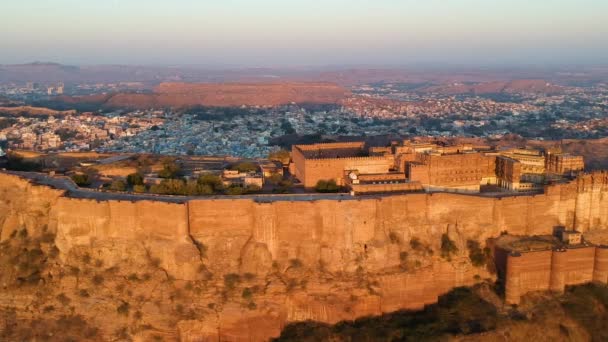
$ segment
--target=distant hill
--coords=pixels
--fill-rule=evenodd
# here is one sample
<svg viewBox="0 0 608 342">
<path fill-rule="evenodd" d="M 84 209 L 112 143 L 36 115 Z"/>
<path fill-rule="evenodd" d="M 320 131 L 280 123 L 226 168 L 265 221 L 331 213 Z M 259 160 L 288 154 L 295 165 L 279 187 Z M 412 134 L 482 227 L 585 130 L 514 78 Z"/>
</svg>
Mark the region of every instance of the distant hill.
<svg viewBox="0 0 608 342">
<path fill-rule="evenodd" d="M 437 93 L 446 95 L 467 94 L 490 94 L 505 93 L 509 94 L 522 93 L 539 93 L 552 94 L 564 92 L 564 87 L 552 84 L 544 80 L 514 80 L 512 81 L 502 81 L 488 82 L 473 84 L 466 84 L 460 83 L 427 87 L 418 91 L 426 93 Z"/>
<path fill-rule="evenodd" d="M 565 85 L 589 85 L 608 81 L 608 67 L 548 68 L 514 68 L 510 69 L 464 68 L 373 68 L 362 66 L 354 68 L 334 67 L 239 68 L 222 68 L 199 66 L 152 66 L 130 65 L 89 65 L 75 66 L 44 62 L 35 62 L 26 64 L 0 65 L 0 82 L 15 82 L 19 83 L 32 82 L 49 83 L 53 82 L 76 83 L 96 83 L 141 82 L 149 86 L 165 82 L 214 83 L 227 82 L 272 83 L 279 81 L 286 82 L 327 82 L 347 86 L 374 83 L 384 83 L 435 84 L 443 87 L 459 83 L 479 85 L 483 88 L 487 86 L 501 88 L 500 84 L 491 84 L 497 81 L 501 83 L 513 82 L 513 87 L 518 88 L 521 82 L 526 83 L 542 80 L 538 82 Z"/>
<path fill-rule="evenodd" d="M 154 93 L 121 93 L 103 96 L 71 97 L 58 97 L 57 100 L 67 103 L 94 103 L 113 108 L 134 108 L 138 109 L 171 107 L 176 108 L 184 108 L 196 106 L 210 106 L 225 107 L 246 105 L 251 106 L 275 106 L 292 103 L 305 104 L 337 104 L 351 93 L 345 88 L 329 83 L 282 82 L 280 83 L 163 83 L 154 88 Z"/>
</svg>

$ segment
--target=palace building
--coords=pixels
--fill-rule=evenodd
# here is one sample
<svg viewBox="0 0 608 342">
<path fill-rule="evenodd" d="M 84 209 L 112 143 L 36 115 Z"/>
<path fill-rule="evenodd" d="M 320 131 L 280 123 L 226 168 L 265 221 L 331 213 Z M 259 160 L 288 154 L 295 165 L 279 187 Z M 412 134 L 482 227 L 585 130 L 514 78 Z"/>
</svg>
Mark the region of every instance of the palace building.
<svg viewBox="0 0 608 342">
<path fill-rule="evenodd" d="M 461 144 L 451 145 L 403 140 L 384 147 L 367 147 L 364 142 L 328 143 L 305 145 L 293 145 L 292 150 L 292 172 L 303 184 L 307 188 L 314 188 L 320 180 L 334 180 L 338 185 L 348 187 L 355 193 L 365 193 L 403 191 L 434 191 L 479 192 L 482 186 L 489 185 L 513 191 L 528 191 L 540 189 L 545 183 L 584 170 L 584 162 L 582 157 L 565 154 L 558 150 L 545 151 L 536 149 L 519 148 L 497 149 L 484 145 Z"/>
</svg>

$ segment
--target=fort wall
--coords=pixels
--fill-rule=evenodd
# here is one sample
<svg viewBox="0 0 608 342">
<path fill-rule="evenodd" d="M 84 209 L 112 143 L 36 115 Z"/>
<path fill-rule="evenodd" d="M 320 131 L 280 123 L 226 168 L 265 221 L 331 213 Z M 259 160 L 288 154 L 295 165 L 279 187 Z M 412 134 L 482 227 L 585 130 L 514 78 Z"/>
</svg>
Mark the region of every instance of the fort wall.
<svg viewBox="0 0 608 342">
<path fill-rule="evenodd" d="M 134 264 L 158 260 L 159 266 L 175 279 L 196 280 L 203 278 L 200 269 L 202 264 L 221 281 L 223 275 L 253 273 L 262 279 L 275 268 L 287 269 L 291 260 L 297 259 L 307 269 L 323 269 L 334 274 L 354 275 L 360 268 L 374 284 L 375 294 L 362 293 L 355 304 L 345 294 L 317 290 L 323 286 L 311 279 L 310 290 L 291 296 L 274 294 L 266 299 L 278 310 L 278 317 L 268 318 L 260 311 L 239 311 L 246 317 L 254 313 L 270 320 L 273 328 L 264 332 L 265 336 L 275 335 L 286 322 L 307 319 L 329 322 L 403 309 L 415 309 L 436 301 L 438 296 L 454 287 L 473 284 L 477 276 L 491 277 L 484 269 L 471 267 L 468 261 L 466 241 L 472 239 L 485 243 L 486 239 L 497 236 L 503 231 L 521 235 L 550 234 L 557 225 L 582 231 L 608 228 L 608 192 L 606 174 L 589 175 L 572 182 L 548 186 L 544 194 L 500 198 L 448 193 L 419 193 L 334 200 L 258 202 L 252 199 L 199 199 L 176 203 L 147 200 L 130 201 L 82 199 L 68 197 L 65 191 L 34 185 L 20 177 L 0 173 L 0 235 L 24 224 L 33 229 L 48 225 L 48 229 L 57 233 L 56 242 L 62 259 L 69 262 L 81 251 L 85 251 L 108 267 L 123 262 Z M 425 267 L 404 272 L 400 267 L 400 246 L 390 240 L 393 235 L 406 244 L 413 236 L 438 250 L 443 233 L 448 233 L 461 251 L 449 262 L 437 256 L 429 256 Z M 508 292 L 509 299 L 532 288 L 550 285 L 550 259 L 524 256 L 520 261 L 508 257 L 508 262 L 521 264 L 522 272 L 511 274 L 520 277 L 519 286 Z M 608 253 L 597 249 L 590 255 L 567 251 L 591 266 L 581 269 L 568 264 L 562 272 L 565 285 L 588 279 L 605 279 L 608 275 Z M 219 314 L 219 322 L 211 322 L 224 333 L 237 330 L 244 322 L 234 320 L 234 311 Z M 338 286 L 347 280 L 335 279 L 333 285 Z M 524 270 L 545 269 L 533 274 Z M 325 299 L 330 294 L 337 297 L 330 301 Z"/>
<path fill-rule="evenodd" d="M 607 283 L 605 276 L 606 268 L 606 249 L 602 247 L 588 246 L 580 247 L 519 253 L 515 252 L 508 254 L 506 262 L 505 291 L 505 299 L 508 304 L 519 304 L 521 296 L 529 292 L 550 290 L 559 293 L 563 293 L 566 286 L 596 281 Z"/>
</svg>

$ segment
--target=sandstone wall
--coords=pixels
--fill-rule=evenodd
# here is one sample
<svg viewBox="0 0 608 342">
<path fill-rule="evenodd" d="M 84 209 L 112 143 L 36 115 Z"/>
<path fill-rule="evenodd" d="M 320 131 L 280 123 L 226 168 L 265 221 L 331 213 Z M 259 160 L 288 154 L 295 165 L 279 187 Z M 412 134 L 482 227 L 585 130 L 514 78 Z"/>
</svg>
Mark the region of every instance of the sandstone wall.
<svg viewBox="0 0 608 342">
<path fill-rule="evenodd" d="M 38 228 L 44 225 L 57 233 L 56 242 L 63 260 L 70 261 L 81 251 L 86 251 L 109 267 L 121 263 L 132 265 L 158 260 L 159 266 L 175 279 L 200 280 L 203 263 L 220 285 L 225 274 L 255 274 L 260 280 L 277 269 L 287 273 L 296 259 L 303 269 L 326 275 L 328 280 L 309 278 L 306 290 L 289 294 L 273 280 L 269 280 L 265 294 L 257 300 L 259 309 L 249 310 L 228 302 L 208 320 L 179 323 L 181 338 L 196 340 L 202 335 L 215 340 L 220 336 L 237 340 L 257 340 L 276 335 L 287 322 L 308 319 L 331 322 L 406 308 L 420 308 L 455 286 L 473 284 L 480 277 L 491 277 L 484 269 L 472 267 L 468 259 L 466 241 L 470 238 L 483 242 L 505 230 L 512 234 L 548 234 L 556 225 L 583 231 L 608 228 L 606 174 L 598 174 L 584 177 L 574 182 L 548 187 L 543 195 L 496 198 L 447 193 L 398 195 L 345 200 L 291 201 L 258 202 L 246 199 L 202 199 L 180 204 L 151 201 L 100 201 L 65 197 L 64 192 L 34 185 L 18 177 L 0 174 L 0 209 L 2 234 L 23 224 Z M 435 250 L 439 249 L 441 237 L 446 231 L 459 247 L 459 253 L 448 262 L 436 255 L 420 256 L 421 265 L 404 270 L 400 252 L 409 249 L 409 240 L 415 236 Z M 578 277 L 566 275 L 563 282 L 578 281 Z M 598 279 L 606 276 L 603 271 L 595 274 Z"/>
<path fill-rule="evenodd" d="M 391 155 L 380 157 L 363 157 L 316 159 L 308 159 L 304 160 L 298 164 L 297 158 L 293 160 L 296 164 L 296 176 L 303 182 L 305 187 L 310 188 L 315 187 L 319 180 L 327 180 L 334 179 L 338 185 L 345 185 L 345 170 L 358 170 L 363 173 L 387 173 L 394 165 L 394 159 Z"/>
<path fill-rule="evenodd" d="M 529 292 L 549 290 L 562 293 L 566 286 L 587 283 L 595 280 L 605 283 L 605 248 L 597 248 L 593 246 L 586 247 L 570 248 L 562 250 L 553 250 L 530 252 L 518 254 L 508 254 L 506 263 L 505 296 L 506 303 L 519 304 L 521 296 Z M 600 259 L 596 260 L 598 254 Z"/>
<path fill-rule="evenodd" d="M 408 172 L 409 178 L 413 181 L 418 181 L 425 185 L 446 186 L 464 186 L 473 185 L 478 186 L 484 178 L 493 178 L 496 174 L 496 156 L 487 156 L 482 153 L 469 153 L 466 154 L 426 155 L 421 155 L 419 162 L 422 164 L 412 164 Z"/>
<path fill-rule="evenodd" d="M 95 257 L 102 260 L 110 266 L 125 261 L 131 263 L 148 263 L 155 259 L 160 260 L 160 265 L 176 278 L 187 279 L 196 279 L 199 266 L 201 262 L 199 252 L 193 244 L 188 231 L 188 217 L 186 205 L 149 201 L 100 201 L 60 197 L 50 211 L 51 227 L 57 231 L 56 244 L 65 258 L 69 258 L 71 250 L 92 250 Z"/>
<path fill-rule="evenodd" d="M 10 195 L 4 197 L 2 229 L 6 232 L 37 217 L 46 217 L 49 227 L 57 231 L 58 246 L 66 255 L 73 247 L 98 245 L 111 241 L 129 244 L 134 240 L 149 248 L 153 242 L 172 243 L 184 254 L 183 246 L 192 246 L 192 237 L 208 246 L 207 257 L 214 262 L 210 266 L 226 272 L 249 267 L 268 268 L 272 261 L 285 261 L 295 257 L 310 265 L 323 261 L 332 269 L 345 271 L 354 269 L 356 256 L 367 252 L 366 265 L 375 271 L 398 265 L 398 255 L 392 255 L 386 244 L 389 232 L 397 234 L 404 242 L 415 236 L 438 246 L 441 234 L 450 229 L 467 238 L 475 238 L 481 241 L 507 231 L 512 234 L 550 234 L 557 225 L 582 231 L 608 228 L 608 199 L 606 186 L 584 180 L 547 188 L 547 193 L 542 195 L 495 198 L 446 193 L 397 195 L 386 197 L 339 201 L 328 200 L 260 203 L 252 200 L 193 200 L 184 205 L 152 201 L 100 201 L 62 197 L 63 192 L 45 187 L 38 187 L 16 177 L 0 174 L 0 189 L 3 193 L 18 192 L 32 194 L 19 199 Z M 152 254 L 162 254 L 169 270 L 178 274 L 189 274 L 178 263 L 184 256 L 164 250 L 151 250 Z M 249 266 L 243 255 L 250 254 L 255 261 Z M 199 257 L 190 247 L 193 260 Z"/>
<path fill-rule="evenodd" d="M 25 228 L 31 233 L 41 234 L 43 229 L 48 228 L 50 212 L 53 205 L 64 192 L 46 187 L 36 186 L 20 178 L 6 174 L 0 172 L 0 242 L 4 241 L 12 234 L 16 231 Z"/>
</svg>

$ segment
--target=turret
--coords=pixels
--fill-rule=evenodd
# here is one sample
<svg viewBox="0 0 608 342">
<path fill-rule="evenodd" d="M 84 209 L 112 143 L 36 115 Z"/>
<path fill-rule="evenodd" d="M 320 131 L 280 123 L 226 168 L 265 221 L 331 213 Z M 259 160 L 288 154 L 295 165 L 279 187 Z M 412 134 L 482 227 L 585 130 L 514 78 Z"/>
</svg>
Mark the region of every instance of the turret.
<svg viewBox="0 0 608 342">
<path fill-rule="evenodd" d="M 593 276 L 593 281 L 598 282 L 604 284 L 608 284 L 608 246 L 604 245 L 596 246 L 595 259 L 594 269 Z"/>
<path fill-rule="evenodd" d="M 551 271 L 549 290 L 559 293 L 563 293 L 565 289 L 565 274 L 567 263 L 567 249 L 563 248 L 555 248 L 552 254 Z"/>
<path fill-rule="evenodd" d="M 521 295 L 521 290 L 520 277 L 522 266 L 523 259 L 520 253 L 516 252 L 511 252 L 507 257 L 507 263 L 505 281 L 505 299 L 506 303 L 511 304 L 519 304 Z"/>
</svg>

